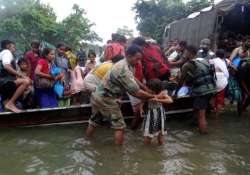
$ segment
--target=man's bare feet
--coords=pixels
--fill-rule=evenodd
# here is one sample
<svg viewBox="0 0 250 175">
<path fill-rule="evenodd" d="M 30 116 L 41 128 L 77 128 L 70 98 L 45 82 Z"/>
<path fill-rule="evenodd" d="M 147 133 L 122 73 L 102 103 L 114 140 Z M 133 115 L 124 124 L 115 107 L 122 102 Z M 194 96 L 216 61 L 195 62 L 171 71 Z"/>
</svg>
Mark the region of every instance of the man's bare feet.
<svg viewBox="0 0 250 175">
<path fill-rule="evenodd" d="M 200 124 L 199 126 L 199 130 L 200 134 L 207 135 L 208 133 L 207 125 L 205 124 Z"/>
<path fill-rule="evenodd" d="M 9 110 L 13 112 L 18 113 L 22 112 L 22 110 L 18 109 L 13 103 L 9 102 L 8 101 L 5 105 L 5 109 Z"/>
</svg>

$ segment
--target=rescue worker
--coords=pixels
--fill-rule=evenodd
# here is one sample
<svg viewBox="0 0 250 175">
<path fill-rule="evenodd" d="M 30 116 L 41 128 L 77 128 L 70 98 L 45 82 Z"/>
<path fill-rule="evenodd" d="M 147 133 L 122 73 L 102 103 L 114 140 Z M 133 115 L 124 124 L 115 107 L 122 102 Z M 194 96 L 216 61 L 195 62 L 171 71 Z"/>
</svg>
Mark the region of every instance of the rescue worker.
<svg viewBox="0 0 250 175">
<path fill-rule="evenodd" d="M 193 111 L 194 117 L 198 119 L 198 124 L 200 133 L 203 134 L 207 134 L 208 132 L 207 128 L 206 115 L 206 110 L 208 106 L 211 96 L 216 92 L 216 88 L 214 74 L 214 70 L 207 60 L 203 58 L 198 58 L 196 57 L 197 49 L 193 46 L 187 46 L 185 53 L 185 56 L 188 60 L 188 62 L 184 64 L 181 71 L 180 84 L 180 85 L 184 86 L 190 86 L 191 96 L 194 96 L 193 109 Z"/>
<path fill-rule="evenodd" d="M 124 137 L 124 130 L 126 126 L 121 111 L 120 106 L 118 102 L 121 97 L 123 93 L 127 92 L 132 95 L 142 99 L 146 100 L 154 98 L 158 98 L 158 96 L 154 95 L 142 90 L 137 83 L 134 77 L 133 72 L 134 65 L 141 60 L 142 56 L 142 52 L 140 48 L 136 45 L 132 45 L 127 49 L 126 54 L 126 58 L 120 61 L 113 66 L 110 71 L 106 74 L 101 83 L 96 89 L 94 93 L 92 93 L 91 100 L 92 111 L 92 115 L 89 121 L 89 125 L 86 132 L 86 136 L 91 136 L 97 126 L 97 125 L 105 123 L 112 127 L 115 131 L 114 136 L 115 144 L 120 145 L 123 143 Z"/>
</svg>

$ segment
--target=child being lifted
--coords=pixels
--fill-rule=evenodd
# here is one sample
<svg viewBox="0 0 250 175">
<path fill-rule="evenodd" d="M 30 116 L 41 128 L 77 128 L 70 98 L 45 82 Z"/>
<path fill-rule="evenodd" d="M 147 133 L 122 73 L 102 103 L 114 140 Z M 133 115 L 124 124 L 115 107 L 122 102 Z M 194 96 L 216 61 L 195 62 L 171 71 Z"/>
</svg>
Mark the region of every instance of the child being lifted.
<svg viewBox="0 0 250 175">
<path fill-rule="evenodd" d="M 161 80 L 157 79 L 152 79 L 154 80 L 150 80 L 147 84 L 148 88 L 154 92 L 156 94 L 158 94 L 156 98 L 151 99 L 148 103 L 148 109 L 146 117 L 144 119 L 143 126 L 144 144 L 151 144 L 151 140 L 155 137 L 157 137 L 158 142 L 159 146 L 164 144 L 164 134 L 166 130 L 165 121 L 165 112 L 163 104 L 168 104 L 173 102 L 172 98 L 168 95 L 167 91 L 163 90 L 162 84 Z"/>
</svg>

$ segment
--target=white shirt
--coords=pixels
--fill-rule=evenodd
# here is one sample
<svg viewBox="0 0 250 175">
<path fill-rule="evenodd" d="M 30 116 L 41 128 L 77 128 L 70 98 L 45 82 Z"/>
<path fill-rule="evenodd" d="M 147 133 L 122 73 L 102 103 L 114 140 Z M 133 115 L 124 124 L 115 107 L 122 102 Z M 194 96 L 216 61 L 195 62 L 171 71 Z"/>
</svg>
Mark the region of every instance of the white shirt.
<svg viewBox="0 0 250 175">
<path fill-rule="evenodd" d="M 12 52 L 11 54 L 10 50 L 6 49 L 1 52 L 0 53 L 0 61 L 2 61 L 2 64 L 5 65 L 9 64 L 10 65 L 14 58 Z"/>
<path fill-rule="evenodd" d="M 222 90 L 226 87 L 228 83 L 229 73 L 227 67 L 226 62 L 220 58 L 216 58 L 209 60 L 210 64 L 213 64 L 215 68 L 216 74 L 216 78 L 217 78 L 216 82 L 217 90 L 218 92 Z"/>
<path fill-rule="evenodd" d="M 226 62 L 220 58 L 215 58 L 210 60 L 209 61 L 211 65 L 212 63 L 215 67 L 216 72 L 220 72 L 224 73 L 225 77 L 228 78 L 229 78 L 229 73 L 227 67 Z"/>
<path fill-rule="evenodd" d="M 177 55 L 178 57 L 178 53 L 179 52 L 175 51 L 168 57 L 168 61 L 176 61 Z"/>
</svg>

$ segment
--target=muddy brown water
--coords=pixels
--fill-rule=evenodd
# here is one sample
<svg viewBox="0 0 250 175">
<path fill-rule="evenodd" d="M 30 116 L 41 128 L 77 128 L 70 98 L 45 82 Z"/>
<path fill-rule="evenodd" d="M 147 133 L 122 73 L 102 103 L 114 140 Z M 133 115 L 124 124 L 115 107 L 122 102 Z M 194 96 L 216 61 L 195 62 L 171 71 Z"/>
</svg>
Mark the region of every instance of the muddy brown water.
<svg viewBox="0 0 250 175">
<path fill-rule="evenodd" d="M 168 133 L 166 137 L 166 144 L 160 147 L 155 144 L 146 147 L 142 143 L 143 139 L 140 131 L 134 132 L 128 129 L 126 131 L 125 144 L 121 147 L 113 146 L 113 133 L 111 129 L 103 128 L 99 128 L 92 139 L 87 139 L 84 135 L 84 131 L 87 125 L 79 125 L 50 126 L 21 128 L 0 129 L 0 175 L 32 174 L 37 175 L 95 175 L 246 175 L 250 174 L 250 113 L 245 113 L 243 117 L 239 118 L 232 107 L 228 107 L 218 120 L 213 119 L 210 114 L 208 121 L 210 134 L 206 136 L 202 136 L 198 134 L 196 129 L 191 125 L 190 119 L 172 119 L 167 121 Z"/>
</svg>

